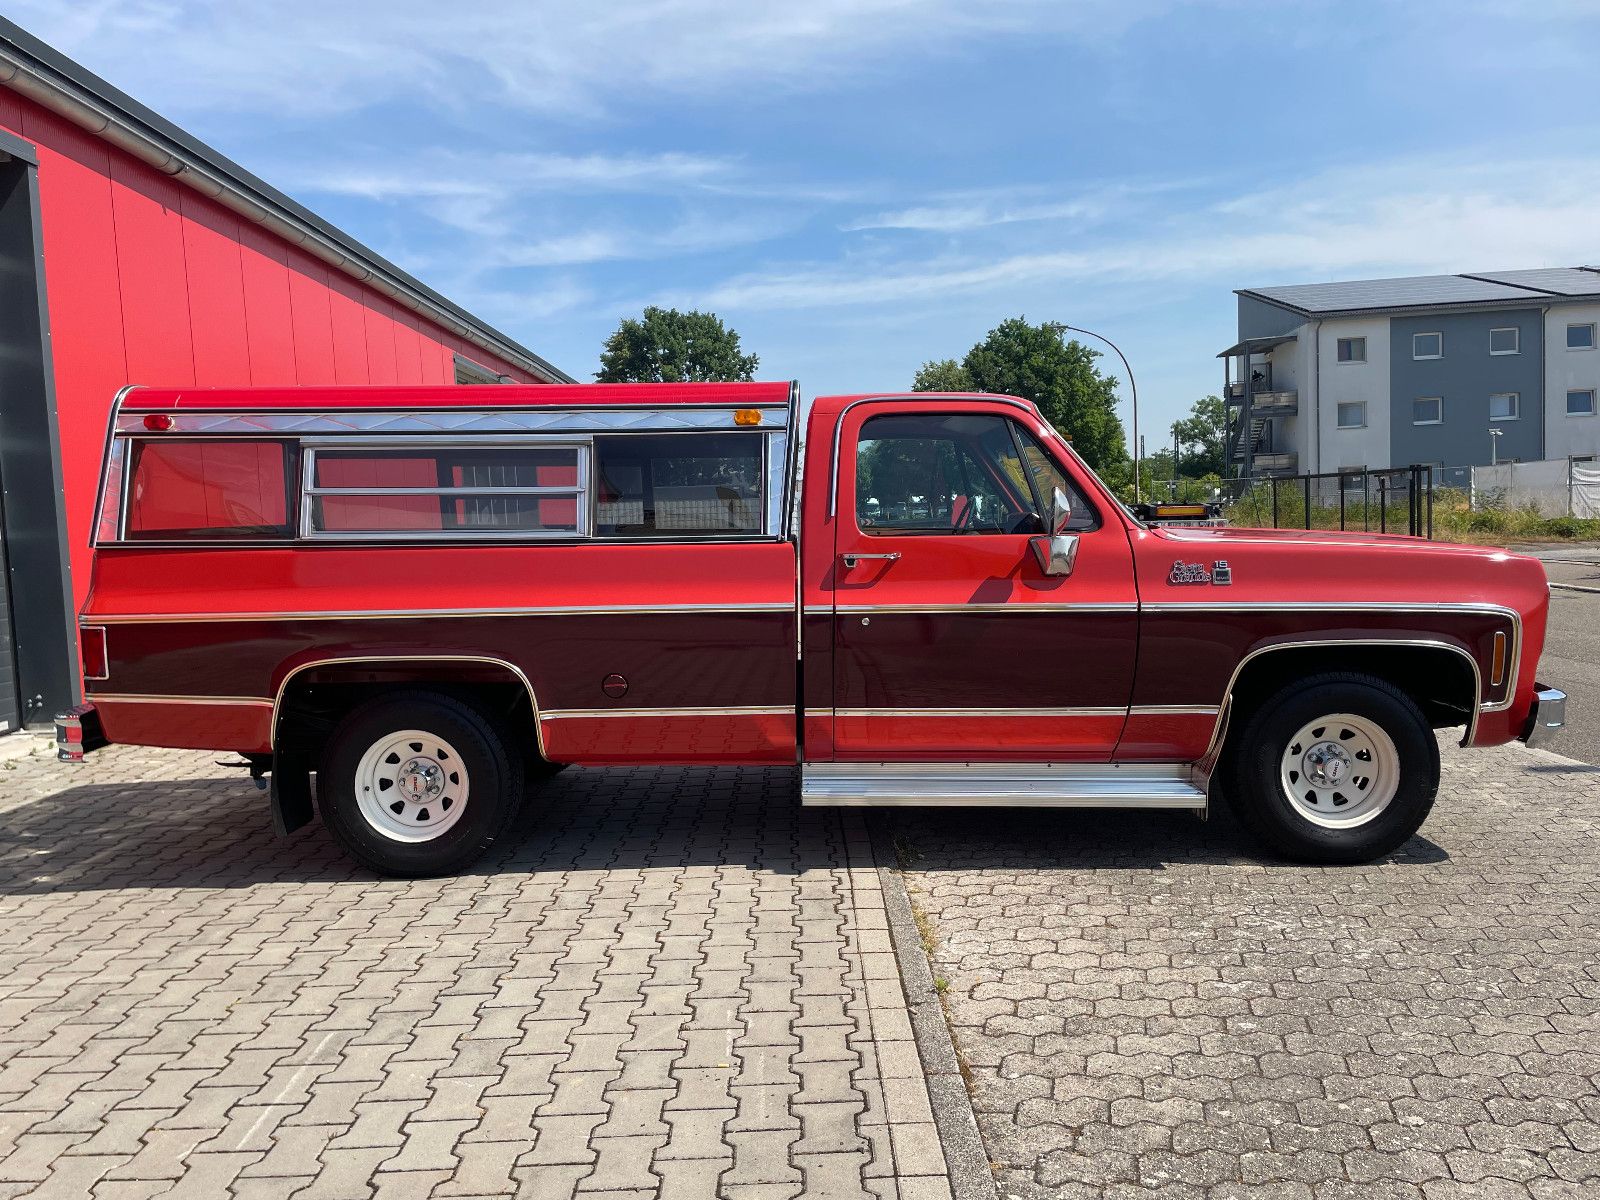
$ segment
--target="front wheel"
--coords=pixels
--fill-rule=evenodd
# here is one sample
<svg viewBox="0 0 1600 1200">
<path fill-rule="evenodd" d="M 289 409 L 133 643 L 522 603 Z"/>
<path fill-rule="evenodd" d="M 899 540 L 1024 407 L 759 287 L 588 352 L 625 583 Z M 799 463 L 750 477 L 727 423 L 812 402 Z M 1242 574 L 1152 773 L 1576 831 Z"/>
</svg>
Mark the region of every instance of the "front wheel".
<svg viewBox="0 0 1600 1200">
<path fill-rule="evenodd" d="M 1354 674 L 1329 674 L 1288 685 L 1259 706 L 1244 724 L 1226 770 L 1225 783 L 1236 814 L 1248 830 L 1278 853 L 1304 862 L 1363 863 L 1390 853 L 1414 835 L 1430 811 L 1439 786 L 1438 744 L 1424 715 L 1409 697 L 1380 678 Z"/>
<path fill-rule="evenodd" d="M 523 767 L 493 724 L 474 709 L 449 696 L 417 690 L 376 699 L 354 710 L 341 722 L 325 752 L 318 773 L 319 802 L 324 822 L 337 841 L 354 857 L 383 874 L 414 877 L 448 874 L 465 869 L 482 857 L 514 816 L 523 791 Z"/>
</svg>

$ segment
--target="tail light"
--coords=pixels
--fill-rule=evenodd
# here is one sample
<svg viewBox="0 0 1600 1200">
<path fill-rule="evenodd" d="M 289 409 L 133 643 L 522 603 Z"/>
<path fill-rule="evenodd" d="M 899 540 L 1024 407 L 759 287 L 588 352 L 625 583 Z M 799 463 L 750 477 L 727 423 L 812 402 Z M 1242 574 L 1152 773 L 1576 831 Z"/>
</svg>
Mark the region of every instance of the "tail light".
<svg viewBox="0 0 1600 1200">
<path fill-rule="evenodd" d="M 106 631 L 104 627 L 84 626 L 80 628 L 81 661 L 84 680 L 104 680 L 108 678 L 109 673 Z"/>
</svg>

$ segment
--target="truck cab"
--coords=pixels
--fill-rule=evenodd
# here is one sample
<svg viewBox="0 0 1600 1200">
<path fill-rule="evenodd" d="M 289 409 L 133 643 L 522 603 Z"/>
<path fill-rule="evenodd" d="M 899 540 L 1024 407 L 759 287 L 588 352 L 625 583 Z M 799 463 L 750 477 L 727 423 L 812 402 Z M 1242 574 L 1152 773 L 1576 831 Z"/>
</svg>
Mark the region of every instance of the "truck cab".
<svg viewBox="0 0 1600 1200">
<path fill-rule="evenodd" d="M 803 406 L 796 384 L 126 390 L 114 406 L 97 519 L 93 587 L 82 618 L 87 703 L 57 724 L 65 760 L 108 742 L 238 751 L 270 785 L 274 819 L 286 834 L 318 815 L 350 853 L 382 872 L 423 875 L 459 870 L 483 854 L 544 777 L 570 764 L 798 764 L 802 805 L 1038 805 L 1205 809 L 1224 797 L 1271 851 L 1317 861 L 1360 861 L 1390 852 L 1420 826 L 1439 786 L 1436 728 L 1461 727 L 1463 744 L 1487 747 L 1559 728 L 1564 697 L 1534 682 L 1549 594 L 1540 563 L 1504 552 L 1380 536 L 1147 526 L 1127 511 L 1026 399 L 936 393 L 823 397 Z"/>
</svg>

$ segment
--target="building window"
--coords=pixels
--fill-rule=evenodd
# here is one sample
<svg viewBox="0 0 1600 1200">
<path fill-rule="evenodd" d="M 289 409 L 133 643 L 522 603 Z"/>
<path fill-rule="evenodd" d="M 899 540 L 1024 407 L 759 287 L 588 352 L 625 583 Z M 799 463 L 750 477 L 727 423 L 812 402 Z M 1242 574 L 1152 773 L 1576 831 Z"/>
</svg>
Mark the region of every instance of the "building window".
<svg viewBox="0 0 1600 1200">
<path fill-rule="evenodd" d="M 1366 339 L 1362 337 L 1337 338 L 1337 361 L 1341 363 L 1364 363 L 1366 359 Z"/>
<path fill-rule="evenodd" d="M 457 353 L 454 360 L 454 382 L 459 385 L 491 385 L 506 382 L 500 375 L 488 368 Z"/>
<path fill-rule="evenodd" d="M 1568 416 L 1594 416 L 1596 411 L 1596 392 L 1593 388 L 1585 390 L 1567 390 L 1566 395 L 1566 412 Z"/>
<path fill-rule="evenodd" d="M 1489 330 L 1489 351 L 1491 355 L 1514 355 L 1520 353 L 1520 330 L 1516 327 L 1502 327 Z"/>
<path fill-rule="evenodd" d="M 432 442 L 411 447 L 311 449 L 304 499 L 303 531 L 318 537 L 453 538 L 582 536 L 588 532 L 587 507 L 584 501 L 588 448 L 580 445 L 500 445 Z"/>
<path fill-rule="evenodd" d="M 1342 402 L 1337 405 L 1337 428 L 1342 429 L 1357 429 L 1366 427 L 1366 402 L 1361 400 L 1356 402 Z"/>
<path fill-rule="evenodd" d="M 1596 345 L 1596 326 L 1593 322 L 1584 324 L 1568 324 L 1566 328 L 1566 345 L 1568 350 L 1593 350 Z"/>
<path fill-rule="evenodd" d="M 1413 400 L 1413 425 L 1427 425 L 1440 424 L 1442 420 L 1442 397 L 1421 397 Z"/>
<path fill-rule="evenodd" d="M 1442 332 L 1413 333 L 1412 344 L 1413 359 L 1419 360 L 1432 359 L 1439 359 L 1443 357 L 1442 342 Z"/>
<path fill-rule="evenodd" d="M 1489 396 L 1489 413 L 1491 421 L 1506 421 L 1519 419 L 1520 413 L 1520 398 L 1518 393 L 1500 393 Z"/>
</svg>

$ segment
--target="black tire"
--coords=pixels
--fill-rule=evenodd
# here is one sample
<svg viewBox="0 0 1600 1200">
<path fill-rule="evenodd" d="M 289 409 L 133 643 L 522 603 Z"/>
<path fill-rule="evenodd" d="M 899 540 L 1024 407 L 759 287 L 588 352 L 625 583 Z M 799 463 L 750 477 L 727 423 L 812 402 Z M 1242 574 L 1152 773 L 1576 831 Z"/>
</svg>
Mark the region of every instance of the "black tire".
<svg viewBox="0 0 1600 1200">
<path fill-rule="evenodd" d="M 1409 696 L 1380 678 L 1352 673 L 1333 673 L 1293 682 L 1259 704 L 1244 722 L 1224 762 L 1223 782 L 1232 808 L 1245 829 L 1278 855 L 1302 862 L 1334 864 L 1366 863 L 1391 853 L 1415 834 L 1431 810 L 1439 785 L 1440 768 L 1437 742 L 1427 719 Z M 1349 714 L 1373 724 L 1390 738 L 1398 761 L 1398 778 L 1392 798 L 1363 823 L 1331 828 L 1306 815 L 1313 805 L 1331 805 L 1341 793 L 1335 785 L 1319 784 L 1303 804 L 1290 797 L 1284 780 L 1303 777 L 1284 760 L 1292 739 L 1310 724 L 1332 714 Z M 1335 821 L 1350 816 L 1325 806 L 1317 810 Z M 1341 803 L 1362 802 L 1354 787 Z M 1332 731 L 1319 737 L 1335 741 L 1349 732 Z M 1341 764 L 1341 770 L 1360 772 L 1359 766 Z"/>
<path fill-rule="evenodd" d="M 524 769 L 519 757 L 493 723 L 461 700 L 429 691 L 403 691 L 367 702 L 350 713 L 339 725 L 325 749 L 318 772 L 318 797 L 322 820 L 336 841 L 353 857 L 382 874 L 403 877 L 424 877 L 458 873 L 481 859 L 515 816 L 523 795 Z M 359 797 L 361 765 L 365 755 L 383 739 L 409 729 L 436 736 L 458 755 L 467 785 L 461 809 L 451 825 L 429 840 L 405 841 L 385 833 L 364 811 Z"/>
</svg>

